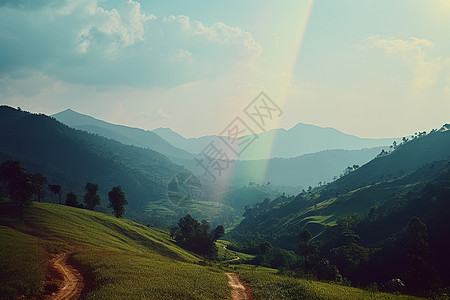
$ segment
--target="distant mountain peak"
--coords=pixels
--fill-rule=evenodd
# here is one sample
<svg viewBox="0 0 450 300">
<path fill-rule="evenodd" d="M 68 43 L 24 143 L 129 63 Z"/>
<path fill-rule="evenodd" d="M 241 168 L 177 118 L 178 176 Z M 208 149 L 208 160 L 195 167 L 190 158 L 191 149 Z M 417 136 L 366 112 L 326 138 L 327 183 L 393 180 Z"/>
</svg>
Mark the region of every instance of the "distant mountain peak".
<svg viewBox="0 0 450 300">
<path fill-rule="evenodd" d="M 65 114 L 69 113 L 76 114 L 80 114 L 74 110 L 70 108 L 68 108 L 64 110 L 54 114 L 55 115 Z"/>
</svg>

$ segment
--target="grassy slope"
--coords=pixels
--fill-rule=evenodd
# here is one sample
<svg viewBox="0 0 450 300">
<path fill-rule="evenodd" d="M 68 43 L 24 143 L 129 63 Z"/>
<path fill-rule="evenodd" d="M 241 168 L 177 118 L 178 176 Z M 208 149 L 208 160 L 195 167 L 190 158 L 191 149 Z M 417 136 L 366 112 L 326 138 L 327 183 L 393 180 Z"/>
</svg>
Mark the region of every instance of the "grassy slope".
<svg viewBox="0 0 450 300">
<path fill-rule="evenodd" d="M 173 244 L 166 232 L 149 228 L 133 222 L 94 212 L 52 204 L 36 203 L 26 209 L 23 221 L 16 217 L 17 213 L 9 204 L 3 201 L 0 205 L 0 264 L 0 299 L 14 299 L 20 295 L 33 295 L 42 290 L 47 258 L 47 253 L 67 251 L 73 253 L 73 259 L 89 270 L 85 276 L 92 287 L 84 296 L 88 299 L 229 299 L 230 291 L 224 271 L 213 265 L 205 266 L 197 264 L 201 259 Z M 390 295 L 370 293 L 357 289 L 315 282 L 310 282 L 274 275 L 276 270 L 246 265 L 231 265 L 229 271 L 238 271 L 252 286 L 256 299 L 296 299 L 300 296 L 313 297 L 307 299 L 344 299 L 348 297 L 359 299 L 391 299 Z M 239 256 L 244 259 L 251 257 L 225 249 L 226 241 L 218 241 L 224 259 L 233 256 Z"/>
<path fill-rule="evenodd" d="M 338 300 L 355 299 L 419 299 L 414 297 L 408 296 L 374 292 L 359 289 L 351 287 L 301 279 L 298 279 L 277 275 L 272 272 L 262 271 L 243 271 L 239 274 L 245 281 L 249 282 L 256 300 L 269 299 L 275 299 L 279 300 L 288 299 L 308 299 L 312 300 L 319 299 L 334 299 Z"/>
<path fill-rule="evenodd" d="M 310 225 L 318 224 L 315 229 L 320 230 L 323 225 L 334 225 L 336 220 L 340 217 L 345 217 L 357 213 L 367 213 L 371 208 L 378 204 L 391 200 L 393 196 L 400 194 L 405 194 L 410 190 L 422 188 L 427 182 L 437 177 L 443 169 L 447 166 L 448 162 L 443 160 L 426 165 L 413 172 L 398 179 L 373 184 L 361 187 L 336 197 L 326 198 L 315 206 L 308 207 L 291 218 L 286 221 L 281 227 L 284 230 L 288 231 L 308 224 L 309 229 L 317 233 Z M 319 195 L 319 201 L 322 200 Z"/>
<path fill-rule="evenodd" d="M 272 231 L 281 234 L 275 241 L 270 241 L 277 245 L 291 249 L 295 249 L 296 245 L 296 233 L 299 228 L 306 228 L 310 230 L 313 235 L 321 234 L 325 225 L 335 225 L 336 220 L 340 217 L 344 217 L 349 216 L 355 213 L 367 213 L 370 208 L 388 201 L 396 201 L 396 195 L 400 195 L 405 194 L 412 190 L 419 190 L 424 187 L 426 183 L 438 177 L 441 172 L 447 167 L 449 162 L 447 160 L 443 160 L 424 165 L 414 172 L 405 175 L 399 178 L 385 181 L 357 188 L 341 194 L 326 197 L 321 194 L 326 189 L 319 191 L 308 198 L 308 205 L 301 207 L 301 203 L 307 201 L 299 197 L 293 198 L 275 205 L 269 209 L 263 210 L 255 219 L 245 220 L 236 227 L 237 231 L 256 232 L 269 235 Z M 315 197 L 312 202 L 311 197 Z"/>
<path fill-rule="evenodd" d="M 230 243 L 229 241 L 223 240 L 219 240 L 215 243 L 218 249 L 218 260 L 224 262 L 224 263 L 229 262 L 235 261 L 240 262 L 250 260 L 252 259 L 256 256 L 239 252 L 228 249 L 227 247 Z"/>
<path fill-rule="evenodd" d="M 38 244 L 38 239 L 28 235 L 24 234 L 5 226 L 0 226 L 0 281 L 0 298 L 15 298 L 20 294 L 37 294 L 42 288 L 42 282 L 44 279 L 44 273 L 47 259 L 45 249 Z M 27 259 L 28 257 L 33 259 Z"/>
<path fill-rule="evenodd" d="M 69 251 L 74 253 L 73 258 L 80 263 L 90 269 L 95 280 L 95 289 L 85 296 L 89 299 L 128 299 L 132 298 L 163 299 L 228 299 L 230 292 L 224 272 L 218 268 L 198 265 L 200 259 L 173 244 L 166 232 L 148 228 L 127 220 L 120 220 L 104 214 L 57 205 L 41 203 L 36 203 L 25 211 L 24 221 L 11 217 L 16 213 L 10 211 L 6 204 L 1 203 L 0 231 L 2 243 L 0 249 L 0 269 L 8 272 L 2 272 L 1 283 L 1 298 L 13 298 L 20 294 L 31 295 L 42 289 L 46 265 L 45 252 Z"/>
</svg>

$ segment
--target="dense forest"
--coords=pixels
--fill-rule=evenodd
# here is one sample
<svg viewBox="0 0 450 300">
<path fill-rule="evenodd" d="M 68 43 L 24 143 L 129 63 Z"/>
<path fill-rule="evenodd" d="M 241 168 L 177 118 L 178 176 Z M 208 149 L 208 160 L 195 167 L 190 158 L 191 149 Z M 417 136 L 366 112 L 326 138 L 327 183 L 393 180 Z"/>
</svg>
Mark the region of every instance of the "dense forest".
<svg viewBox="0 0 450 300">
<path fill-rule="evenodd" d="M 424 295 L 449 285 L 450 251 L 450 225 L 450 152 L 443 145 L 449 145 L 450 133 L 445 126 L 440 130 L 432 131 L 429 135 L 421 134 L 391 148 L 391 152 L 383 152 L 367 165 L 349 170 L 335 182 L 288 197 L 281 196 L 273 200 L 267 199 L 254 205 L 245 207 L 244 220 L 226 237 L 235 241 L 232 248 L 258 255 L 254 262 L 265 266 L 287 268 L 301 276 L 306 275 L 325 280 L 348 282 L 358 286 L 373 286 L 386 291 L 393 291 Z"/>
</svg>

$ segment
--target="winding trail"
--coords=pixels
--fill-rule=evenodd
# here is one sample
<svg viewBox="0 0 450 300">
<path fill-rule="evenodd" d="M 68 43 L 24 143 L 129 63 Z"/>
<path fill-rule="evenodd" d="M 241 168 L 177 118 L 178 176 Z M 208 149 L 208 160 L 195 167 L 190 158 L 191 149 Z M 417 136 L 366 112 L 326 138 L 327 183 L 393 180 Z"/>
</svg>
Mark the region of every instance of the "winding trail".
<svg viewBox="0 0 450 300">
<path fill-rule="evenodd" d="M 237 273 L 224 273 L 227 275 L 228 279 L 228 283 L 231 287 L 232 288 L 231 295 L 233 300 L 252 300 L 254 299 L 252 294 L 251 291 L 250 287 L 243 284 L 239 277 Z"/>
<path fill-rule="evenodd" d="M 233 259 L 227 260 L 222 262 L 227 263 L 239 260 L 241 259 L 240 257 L 236 255 L 237 256 Z M 225 250 L 235 252 L 233 251 L 228 249 L 226 245 L 224 245 L 223 248 Z"/>
<path fill-rule="evenodd" d="M 44 298 L 47 300 L 72 300 L 79 299 L 84 286 L 83 278 L 79 271 L 67 262 L 70 253 L 61 253 L 55 255 L 50 261 L 49 269 L 49 273 L 47 275 L 47 281 L 52 284 L 58 286 L 59 288 L 51 294 Z"/>
</svg>

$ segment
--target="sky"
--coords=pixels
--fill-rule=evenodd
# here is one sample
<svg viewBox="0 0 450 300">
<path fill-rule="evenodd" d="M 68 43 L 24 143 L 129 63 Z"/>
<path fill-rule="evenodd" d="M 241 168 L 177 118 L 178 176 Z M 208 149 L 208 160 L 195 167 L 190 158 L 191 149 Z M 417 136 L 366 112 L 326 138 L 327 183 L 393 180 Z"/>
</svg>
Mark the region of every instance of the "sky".
<svg viewBox="0 0 450 300">
<path fill-rule="evenodd" d="M 0 103 L 38 113 L 53 114 L 69 108 L 109 122 L 147 129 L 168 127 L 186 137 L 219 134 L 238 116 L 246 122 L 244 109 L 263 91 L 283 111 L 258 131 L 274 128 L 290 128 L 299 122 L 334 128 L 361 137 L 402 137 L 418 131 L 429 130 L 450 122 L 450 0 L 359 0 L 231 1 L 81 0 L 77 1 L 59 0 L 0 0 Z"/>
</svg>

